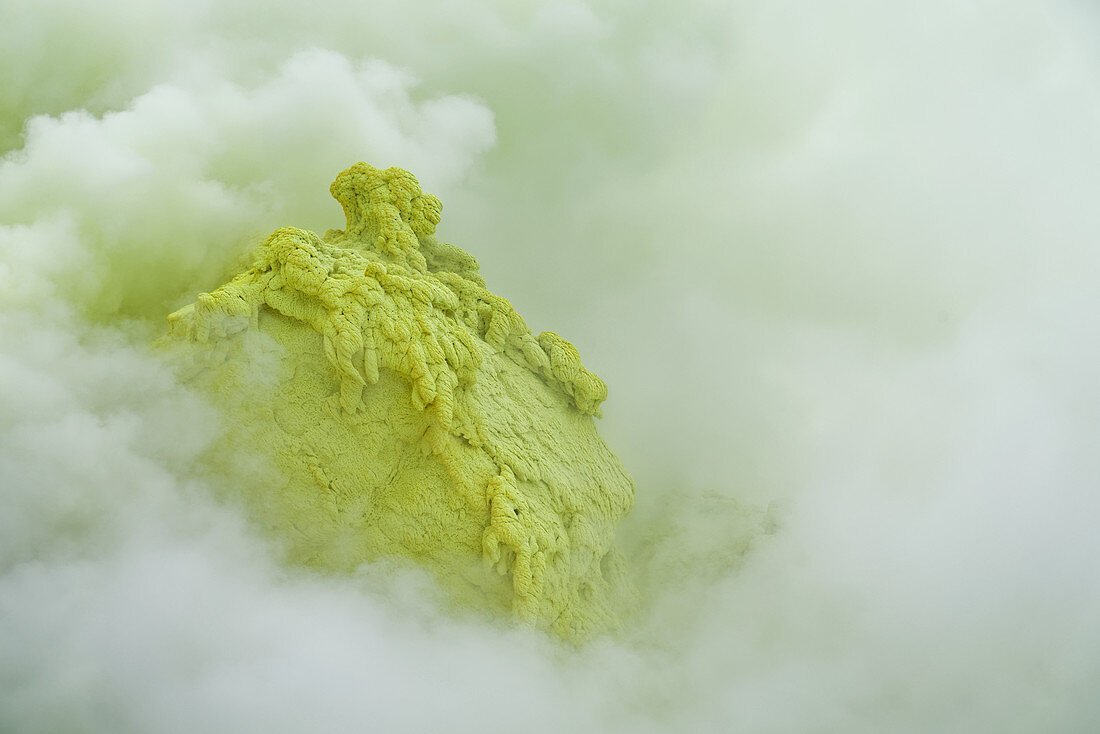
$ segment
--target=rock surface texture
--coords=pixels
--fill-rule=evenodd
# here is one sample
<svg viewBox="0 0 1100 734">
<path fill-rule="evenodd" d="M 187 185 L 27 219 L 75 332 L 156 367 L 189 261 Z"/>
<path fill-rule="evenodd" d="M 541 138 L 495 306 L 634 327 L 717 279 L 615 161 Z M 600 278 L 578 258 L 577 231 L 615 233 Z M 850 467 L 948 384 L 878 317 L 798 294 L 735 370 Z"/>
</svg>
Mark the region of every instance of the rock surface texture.
<svg viewBox="0 0 1100 734">
<path fill-rule="evenodd" d="M 614 547 L 614 528 L 633 506 L 634 483 L 594 427 L 607 385 L 582 365 L 574 345 L 550 331 L 534 336 L 507 300 L 487 291 L 474 257 L 433 237 L 443 206 L 406 171 L 358 164 L 342 172 L 329 189 L 345 210 L 347 228 L 318 235 L 290 227 L 277 230 L 256 251 L 251 266 L 219 288 L 170 315 L 166 344 L 186 356 L 191 383 L 209 392 L 226 416 L 224 447 L 260 457 L 273 478 L 245 498 L 268 528 L 285 540 L 294 560 L 327 568 L 351 569 L 364 562 L 397 555 L 427 567 L 458 600 L 504 612 L 573 640 L 616 627 L 618 605 L 630 595 L 622 563 Z"/>
</svg>

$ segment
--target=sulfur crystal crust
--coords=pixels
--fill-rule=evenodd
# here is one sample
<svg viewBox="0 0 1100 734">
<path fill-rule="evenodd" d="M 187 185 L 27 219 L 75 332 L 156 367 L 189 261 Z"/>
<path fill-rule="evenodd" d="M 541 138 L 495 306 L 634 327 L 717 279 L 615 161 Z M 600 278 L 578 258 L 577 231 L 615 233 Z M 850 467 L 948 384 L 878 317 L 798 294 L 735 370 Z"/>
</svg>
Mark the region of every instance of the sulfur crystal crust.
<svg viewBox="0 0 1100 734">
<path fill-rule="evenodd" d="M 434 237 L 443 205 L 402 168 L 377 169 L 361 162 L 342 172 L 329 189 L 345 210 L 346 226 L 323 236 L 291 227 L 277 229 L 256 251 L 250 268 L 170 316 L 166 344 L 187 361 L 186 379 L 212 396 L 227 418 L 222 452 L 262 453 L 276 469 L 271 482 L 254 482 L 245 499 L 268 529 L 285 540 L 294 561 L 328 568 L 351 569 L 364 562 L 393 556 L 409 559 L 432 572 L 458 602 L 500 611 L 575 641 L 617 627 L 620 607 L 631 594 L 614 541 L 614 529 L 633 505 L 634 483 L 594 426 L 607 392 L 605 383 L 582 365 L 575 346 L 551 331 L 534 336 L 507 300 L 488 291 L 473 256 Z"/>
</svg>

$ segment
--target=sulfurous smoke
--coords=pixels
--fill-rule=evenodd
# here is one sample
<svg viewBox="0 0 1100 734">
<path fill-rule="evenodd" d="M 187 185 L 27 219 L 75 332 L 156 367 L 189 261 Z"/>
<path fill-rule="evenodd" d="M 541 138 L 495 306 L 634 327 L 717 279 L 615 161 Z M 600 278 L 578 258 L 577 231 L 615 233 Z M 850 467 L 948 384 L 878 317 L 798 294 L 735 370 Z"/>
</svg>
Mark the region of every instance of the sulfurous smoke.
<svg viewBox="0 0 1100 734">
<path fill-rule="evenodd" d="M 1100 727 L 1100 540 L 1100 396 L 1096 280 L 1100 267 L 1100 65 L 1097 8 L 1071 0 L 902 4 L 868 2 L 327 3 L 323 7 L 249 2 L 12 1 L 0 29 L 0 568 L 0 730 L 26 732 L 414 731 L 1091 732 Z M 226 478 L 202 463 L 223 417 L 149 349 L 172 312 L 237 272 L 264 236 L 284 224 L 322 232 L 343 222 L 326 189 L 335 173 L 356 161 L 407 168 L 447 204 L 438 236 L 475 254 L 492 289 L 510 299 L 536 331 L 551 327 L 568 337 L 611 388 L 600 429 L 637 481 L 637 506 L 619 532 L 642 599 L 624 631 L 574 650 L 536 632 L 449 609 L 429 576 L 381 561 L 339 576 L 289 566 L 232 500 Z"/>
</svg>

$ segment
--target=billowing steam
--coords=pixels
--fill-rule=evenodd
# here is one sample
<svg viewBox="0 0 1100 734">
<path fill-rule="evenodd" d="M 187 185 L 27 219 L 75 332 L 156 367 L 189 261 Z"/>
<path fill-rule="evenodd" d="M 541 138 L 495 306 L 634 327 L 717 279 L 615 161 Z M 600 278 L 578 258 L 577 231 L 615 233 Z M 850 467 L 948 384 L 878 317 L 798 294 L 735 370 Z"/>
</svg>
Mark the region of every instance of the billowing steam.
<svg viewBox="0 0 1100 734">
<path fill-rule="evenodd" d="M 436 731 L 1089 732 L 1100 729 L 1100 540 L 1100 395 L 1096 281 L 1100 268 L 1100 16 L 1091 4 L 1069 0 L 929 1 L 916 8 L 872 2 L 360 2 L 306 3 L 12 0 L 0 25 L 0 633 L 0 730 L 24 732 Z M 493 290 L 511 299 L 533 328 L 561 331 L 611 387 L 601 429 L 638 481 L 637 509 L 622 529 L 644 600 L 625 633 L 573 651 L 540 634 L 446 611 L 427 577 L 382 565 L 334 578 L 285 567 L 225 497 L 224 479 L 199 467 L 220 416 L 148 350 L 170 311 L 226 279 L 258 239 L 282 224 L 322 231 L 343 221 L 326 188 L 336 172 L 359 160 L 408 168 L 447 204 L 438 234 L 476 255 Z M 744 525 L 774 523 L 774 533 L 749 544 Z M 731 498 L 742 504 L 742 520 L 714 510 Z"/>
</svg>

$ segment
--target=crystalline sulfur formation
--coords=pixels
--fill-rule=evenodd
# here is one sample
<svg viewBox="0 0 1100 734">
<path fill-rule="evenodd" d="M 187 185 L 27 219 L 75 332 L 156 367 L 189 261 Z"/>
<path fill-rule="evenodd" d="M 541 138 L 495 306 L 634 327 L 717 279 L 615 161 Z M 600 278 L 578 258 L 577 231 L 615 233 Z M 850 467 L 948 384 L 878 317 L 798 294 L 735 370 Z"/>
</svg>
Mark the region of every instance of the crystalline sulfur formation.
<svg viewBox="0 0 1100 734">
<path fill-rule="evenodd" d="M 222 446 L 227 456 L 262 455 L 255 474 L 275 466 L 271 481 L 255 482 L 246 499 L 268 527 L 285 539 L 296 561 L 332 568 L 353 568 L 365 561 L 398 555 L 431 570 L 460 600 L 502 611 L 575 640 L 616 626 L 616 606 L 628 593 L 622 564 L 613 546 L 614 529 L 633 504 L 633 482 L 594 428 L 607 385 L 582 365 L 575 347 L 552 331 L 534 336 L 508 301 L 487 291 L 474 257 L 433 237 L 442 209 L 439 199 L 422 192 L 414 176 L 401 169 L 378 170 L 362 162 L 342 172 L 329 189 L 343 207 L 348 225 L 323 236 L 290 227 L 276 230 L 256 252 L 252 266 L 221 287 L 169 316 L 167 344 L 184 353 L 192 366 L 188 378 L 220 401 L 229 421 Z"/>
</svg>

